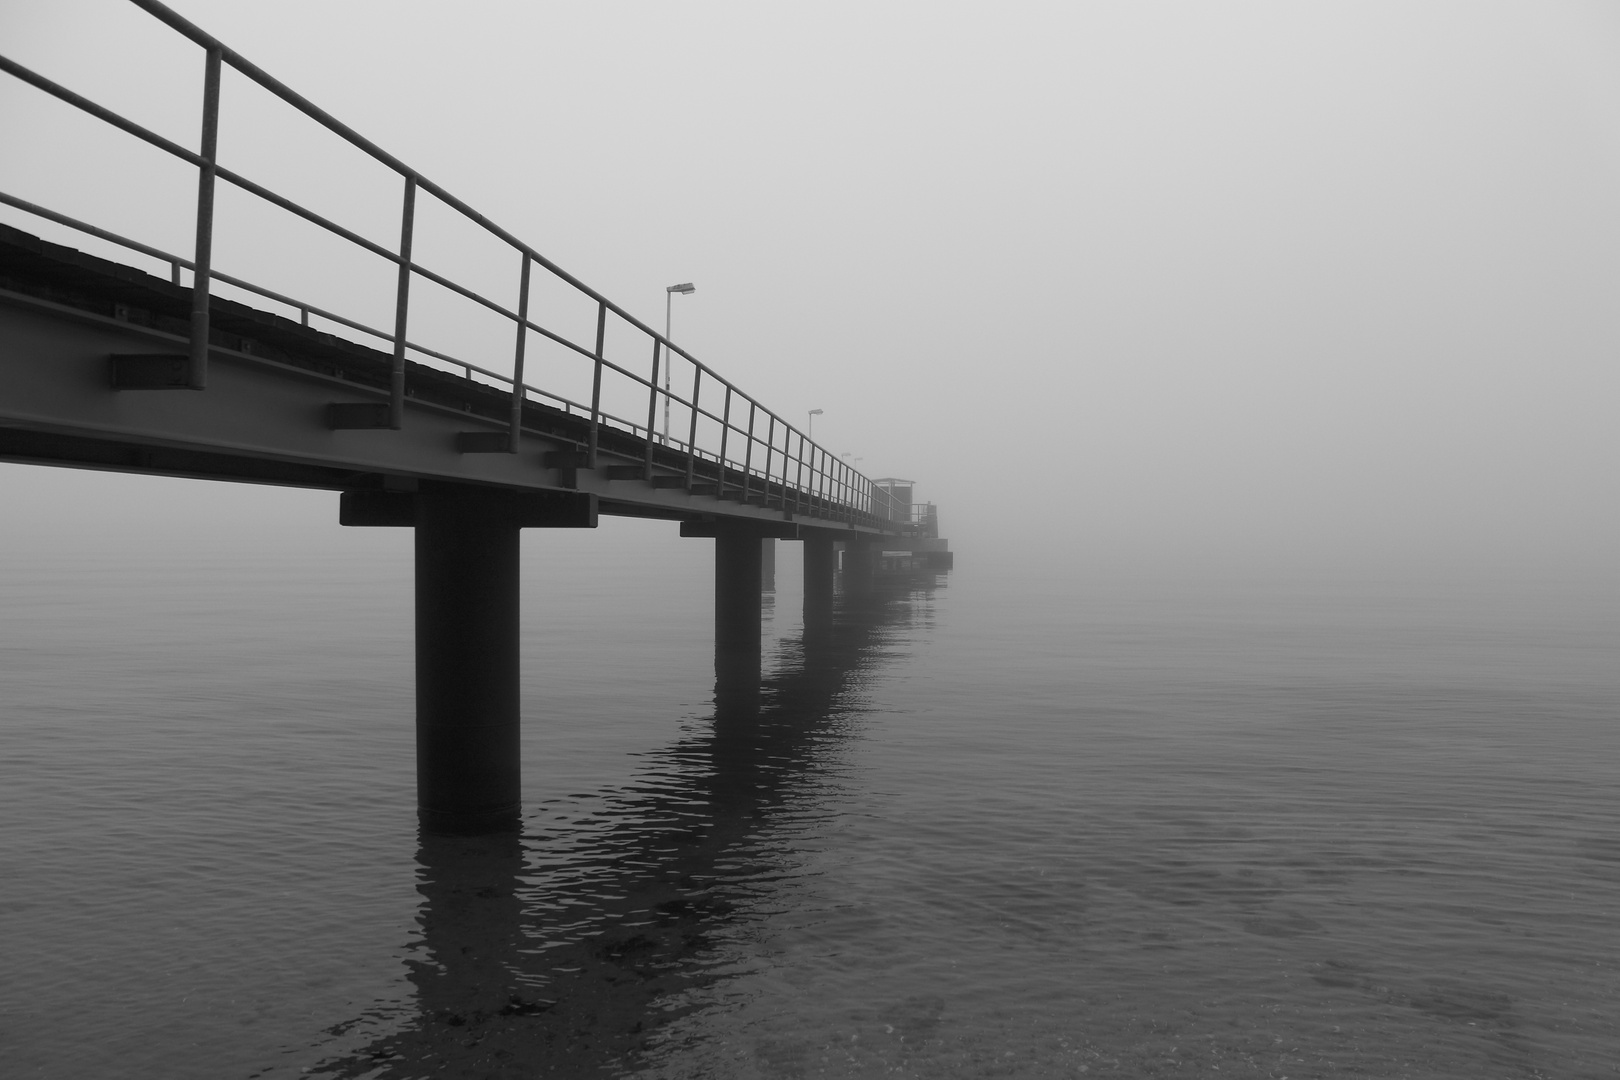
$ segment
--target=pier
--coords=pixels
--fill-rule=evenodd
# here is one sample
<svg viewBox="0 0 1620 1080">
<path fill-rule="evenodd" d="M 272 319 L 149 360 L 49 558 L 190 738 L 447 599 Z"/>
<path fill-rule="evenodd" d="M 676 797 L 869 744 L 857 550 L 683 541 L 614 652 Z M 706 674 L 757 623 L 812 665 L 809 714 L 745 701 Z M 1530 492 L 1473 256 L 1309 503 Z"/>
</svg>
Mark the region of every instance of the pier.
<svg viewBox="0 0 1620 1080">
<path fill-rule="evenodd" d="M 164 251 L 3 191 L 0 204 L 126 251 L 129 261 L 104 259 L 0 225 L 0 461 L 319 489 L 338 493 L 335 513 L 343 526 L 414 528 L 418 805 L 423 827 L 445 833 L 512 829 L 521 810 L 518 607 L 519 529 L 594 529 L 601 514 L 678 522 L 679 536 L 713 543 L 715 667 L 720 696 L 742 701 L 759 693 L 762 588 L 777 540 L 803 543 L 805 626 L 828 625 L 837 588 L 858 597 L 887 569 L 951 566 L 934 506 L 913 502 L 911 481 L 869 479 L 759 400 L 496 224 L 161 4 L 130 0 L 203 51 L 202 128 L 196 149 L 181 146 L 1 55 L 0 71 L 196 168 L 195 247 L 185 255 Z M 380 245 L 217 162 L 220 77 L 226 67 L 251 80 L 399 176 L 398 245 Z M 214 266 L 215 190 L 227 183 L 381 260 L 397 277 L 393 324 L 384 328 L 252 283 Z M 412 258 L 418 203 L 431 197 L 503 244 L 514 268 L 513 300 L 495 299 Z M 498 362 L 421 344 L 412 338 L 412 293 L 426 285 L 454 294 L 511 325 L 511 350 Z M 532 311 L 529 299 L 542 275 L 594 318 L 595 334 L 579 341 Z M 589 397 L 577 400 L 531 375 L 542 347 L 554 372 L 563 357 L 589 374 Z"/>
</svg>

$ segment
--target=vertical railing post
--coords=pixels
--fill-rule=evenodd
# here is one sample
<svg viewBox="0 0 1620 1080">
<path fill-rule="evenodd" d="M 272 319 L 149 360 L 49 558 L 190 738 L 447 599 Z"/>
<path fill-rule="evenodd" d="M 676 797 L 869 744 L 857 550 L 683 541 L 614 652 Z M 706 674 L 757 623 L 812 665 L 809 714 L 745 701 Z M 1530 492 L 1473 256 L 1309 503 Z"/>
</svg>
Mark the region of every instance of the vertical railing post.
<svg viewBox="0 0 1620 1080">
<path fill-rule="evenodd" d="M 699 407 L 702 368 L 694 364 L 694 378 L 688 446 L 688 455 L 686 479 L 686 487 L 689 494 L 695 481 L 696 439 Z"/>
<path fill-rule="evenodd" d="M 823 476 L 822 453 L 820 449 L 816 444 L 812 443 L 810 448 L 811 460 L 811 485 L 810 492 L 812 513 L 817 513 L 817 505 L 823 486 Z"/>
<path fill-rule="evenodd" d="M 772 461 L 774 453 L 774 437 L 776 417 L 773 412 L 769 417 L 766 459 L 764 469 L 764 494 L 766 507 L 770 506 L 770 488 L 772 480 Z"/>
<path fill-rule="evenodd" d="M 743 471 L 742 494 L 743 502 L 747 501 L 750 491 L 751 469 L 751 461 L 754 439 L 754 430 L 757 408 L 757 404 L 750 399 L 749 419 L 745 444 L 745 454 Z"/>
<path fill-rule="evenodd" d="M 409 291 L 412 272 L 412 248 L 417 177 L 409 173 L 405 178 L 403 201 L 398 283 L 396 297 L 396 316 L 390 379 L 389 427 L 395 430 L 402 430 L 404 417 L 405 379 L 405 357 Z"/>
<path fill-rule="evenodd" d="M 817 448 L 813 442 L 809 442 L 807 449 L 806 469 L 807 473 L 805 493 L 806 507 L 807 511 L 813 515 L 816 511 L 816 492 L 818 484 L 817 469 Z"/>
<path fill-rule="evenodd" d="M 730 426 L 729 420 L 731 408 L 733 389 L 731 385 L 727 382 L 722 414 L 722 426 L 719 456 L 719 470 L 717 490 L 717 497 L 723 497 L 725 492 L 727 469 L 727 449 Z"/>
<path fill-rule="evenodd" d="M 587 459 L 587 467 L 594 470 L 597 466 L 598 445 L 599 439 L 601 384 L 602 380 L 607 307 L 604 301 L 599 303 L 598 319 L 595 344 L 591 418 Z"/>
<path fill-rule="evenodd" d="M 820 501 L 820 494 L 822 486 L 822 472 L 821 451 L 819 446 L 812 441 L 809 448 L 809 509 L 812 514 L 819 516 L 821 512 Z"/>
<path fill-rule="evenodd" d="M 662 344 L 658 337 L 653 338 L 653 356 L 651 377 L 649 383 L 649 406 L 647 426 L 647 440 L 644 463 L 644 480 L 648 482 L 652 481 L 654 429 L 657 412 L 658 386 Z"/>
<path fill-rule="evenodd" d="M 804 458 L 805 446 L 805 435 L 801 432 L 795 432 L 799 439 L 799 446 L 796 456 L 796 467 L 794 487 L 794 506 L 796 512 L 802 512 L 806 505 L 804 485 L 804 474 L 805 462 Z"/>
<path fill-rule="evenodd" d="M 508 440 L 508 453 L 518 453 L 524 398 L 524 372 L 530 287 L 531 262 L 530 255 L 525 251 L 522 258 L 520 277 L 520 290 L 513 374 L 513 393 Z"/>
<path fill-rule="evenodd" d="M 222 55 L 222 49 L 216 45 L 207 48 L 200 148 L 195 249 L 187 384 L 189 388 L 201 390 L 206 387 L 209 352 L 211 259 L 214 219 L 217 146 Z"/>
</svg>

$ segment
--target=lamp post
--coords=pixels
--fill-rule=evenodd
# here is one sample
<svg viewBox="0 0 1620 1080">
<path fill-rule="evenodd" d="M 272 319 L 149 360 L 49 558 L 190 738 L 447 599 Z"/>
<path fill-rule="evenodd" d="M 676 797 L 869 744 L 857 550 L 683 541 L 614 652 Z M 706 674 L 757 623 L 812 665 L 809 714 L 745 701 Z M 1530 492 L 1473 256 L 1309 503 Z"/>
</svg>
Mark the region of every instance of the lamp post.
<svg viewBox="0 0 1620 1080">
<path fill-rule="evenodd" d="M 824 410 L 818 408 L 809 410 L 806 436 L 813 441 L 813 424 L 815 415 L 822 415 Z"/>
<path fill-rule="evenodd" d="M 688 295 L 695 292 L 695 286 L 690 282 L 666 286 L 666 329 L 665 338 L 666 342 L 672 342 L 671 331 L 672 299 L 674 294 Z M 667 446 L 669 439 L 671 383 L 671 370 L 673 366 L 673 353 L 666 357 L 664 387 L 665 392 L 663 444 Z"/>
</svg>

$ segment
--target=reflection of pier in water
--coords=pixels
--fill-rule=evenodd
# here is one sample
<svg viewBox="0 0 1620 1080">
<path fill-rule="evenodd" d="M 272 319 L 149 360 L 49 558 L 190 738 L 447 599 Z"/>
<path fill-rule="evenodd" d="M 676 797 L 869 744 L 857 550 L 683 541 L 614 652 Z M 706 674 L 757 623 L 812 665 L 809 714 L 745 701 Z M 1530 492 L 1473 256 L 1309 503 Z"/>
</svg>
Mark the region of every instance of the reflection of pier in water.
<svg viewBox="0 0 1620 1080">
<path fill-rule="evenodd" d="M 917 601 L 945 583 L 942 573 L 878 574 L 823 605 L 807 596 L 805 630 L 780 644 L 777 662 L 757 681 L 717 657 L 715 708 L 708 728 L 655 753 L 640 783 L 608 799 L 595 818 L 613 818 L 608 827 L 586 830 L 590 820 L 569 823 L 567 834 L 505 834 L 461 837 L 423 833 L 419 845 L 420 952 L 408 962 L 417 1008 L 398 1030 L 323 1062 L 313 1075 L 394 1079 L 430 1074 L 514 1077 L 552 1071 L 571 1076 L 619 1071 L 656 1043 L 658 1029 L 695 1006 L 682 998 L 724 977 L 720 946 L 724 929 L 786 873 L 780 848 L 765 845 L 795 803 L 825 784 L 825 758 L 848 738 L 849 690 L 877 662 L 891 629 L 910 620 Z M 365 1021 L 358 1019 L 331 1029 L 339 1037 Z"/>
</svg>

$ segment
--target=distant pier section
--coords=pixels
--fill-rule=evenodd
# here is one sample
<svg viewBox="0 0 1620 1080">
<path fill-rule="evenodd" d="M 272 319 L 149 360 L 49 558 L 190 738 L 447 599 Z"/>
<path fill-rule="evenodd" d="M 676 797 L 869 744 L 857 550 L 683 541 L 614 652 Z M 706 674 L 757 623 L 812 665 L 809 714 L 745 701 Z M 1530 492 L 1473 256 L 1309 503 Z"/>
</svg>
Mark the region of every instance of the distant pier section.
<svg viewBox="0 0 1620 1080">
<path fill-rule="evenodd" d="M 953 567 L 953 554 L 946 539 L 940 537 L 938 511 L 935 503 L 914 503 L 915 481 L 891 477 L 872 480 L 874 488 L 887 496 L 879 501 L 902 531 L 883 538 L 878 565 L 878 570 L 949 569 Z"/>
</svg>

